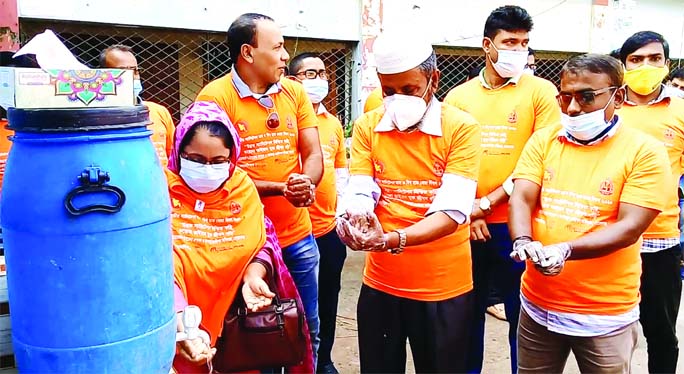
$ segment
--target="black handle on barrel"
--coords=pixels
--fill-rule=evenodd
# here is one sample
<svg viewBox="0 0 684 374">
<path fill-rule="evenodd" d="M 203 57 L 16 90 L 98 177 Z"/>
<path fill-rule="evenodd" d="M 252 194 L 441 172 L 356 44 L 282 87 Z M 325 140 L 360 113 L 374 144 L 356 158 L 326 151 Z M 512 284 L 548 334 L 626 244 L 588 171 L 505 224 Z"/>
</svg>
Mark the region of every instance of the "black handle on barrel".
<svg viewBox="0 0 684 374">
<path fill-rule="evenodd" d="M 68 193 L 65 198 L 64 203 L 66 209 L 72 216 L 78 216 L 93 212 L 115 213 L 119 212 L 125 203 L 126 199 L 125 193 L 118 187 L 104 184 L 110 180 L 109 174 L 101 170 L 98 167 L 92 166 L 85 169 L 77 178 L 82 185 L 75 188 Z M 89 193 L 100 193 L 105 192 L 113 193 L 117 197 L 117 201 L 114 205 L 104 204 L 93 204 L 78 208 L 74 206 L 73 199 L 78 196 Z"/>
</svg>

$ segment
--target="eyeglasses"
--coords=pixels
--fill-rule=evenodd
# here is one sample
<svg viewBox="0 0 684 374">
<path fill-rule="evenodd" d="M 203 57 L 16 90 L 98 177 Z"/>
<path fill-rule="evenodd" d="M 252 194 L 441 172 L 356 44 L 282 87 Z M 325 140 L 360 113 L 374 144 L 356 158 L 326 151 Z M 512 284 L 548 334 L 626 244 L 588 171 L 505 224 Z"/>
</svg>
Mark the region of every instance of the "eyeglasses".
<svg viewBox="0 0 684 374">
<path fill-rule="evenodd" d="M 144 69 L 136 66 L 119 66 L 121 67 L 117 67 L 117 69 L 132 70 L 135 75 L 139 75 L 142 74 Z"/>
<path fill-rule="evenodd" d="M 294 75 L 298 77 L 303 76 L 308 79 L 315 79 L 316 77 L 320 77 L 321 79 L 326 80 L 328 79 L 325 69 L 318 70 L 318 71 L 314 69 L 309 69 L 295 74 Z"/>
<path fill-rule="evenodd" d="M 536 70 L 537 67 L 536 64 L 527 64 L 526 63 L 525 68 L 528 68 L 532 70 Z"/>
<path fill-rule="evenodd" d="M 191 155 L 185 153 L 181 153 L 181 157 L 187 160 L 204 165 L 219 165 L 227 163 L 230 163 L 230 159 L 221 156 L 213 158 L 210 160 L 202 156 L 193 154 Z"/>
<path fill-rule="evenodd" d="M 267 95 L 263 95 L 256 101 L 268 111 L 268 116 L 266 120 L 266 125 L 268 128 L 273 130 L 278 128 L 280 124 L 279 114 L 275 110 L 275 106 L 273 101 L 271 97 Z"/>
<path fill-rule="evenodd" d="M 556 96 L 560 106 L 564 108 L 568 107 L 571 103 L 573 98 L 580 106 L 584 107 L 591 106 L 595 101 L 596 97 L 607 92 L 617 89 L 619 87 L 613 86 L 595 90 L 586 90 L 572 93 L 562 92 Z"/>
</svg>

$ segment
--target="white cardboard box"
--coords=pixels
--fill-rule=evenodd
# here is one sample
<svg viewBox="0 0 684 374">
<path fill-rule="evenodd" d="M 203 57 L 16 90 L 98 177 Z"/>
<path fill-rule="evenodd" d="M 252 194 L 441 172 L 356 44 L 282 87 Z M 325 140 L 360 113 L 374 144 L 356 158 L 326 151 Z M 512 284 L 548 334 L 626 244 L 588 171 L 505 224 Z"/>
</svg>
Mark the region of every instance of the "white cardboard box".
<svg viewBox="0 0 684 374">
<path fill-rule="evenodd" d="M 133 74 L 132 70 L 117 69 L 66 70 L 50 69 L 25 68 L 0 67 L 0 106 L 7 108 L 11 107 L 31 109 L 42 108 L 84 108 L 130 106 L 135 105 L 136 101 L 133 89 Z"/>
</svg>

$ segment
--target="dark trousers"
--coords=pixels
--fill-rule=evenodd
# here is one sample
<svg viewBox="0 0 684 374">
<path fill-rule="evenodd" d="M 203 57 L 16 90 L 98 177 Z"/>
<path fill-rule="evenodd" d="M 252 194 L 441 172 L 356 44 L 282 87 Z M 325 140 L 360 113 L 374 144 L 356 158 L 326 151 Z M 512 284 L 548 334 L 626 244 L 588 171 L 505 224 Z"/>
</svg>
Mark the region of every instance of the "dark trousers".
<svg viewBox="0 0 684 374">
<path fill-rule="evenodd" d="M 320 328 L 319 332 L 320 344 L 318 352 L 318 367 L 331 363 L 331 353 L 335 336 L 336 322 L 339 294 L 341 287 L 341 274 L 347 254 L 346 247 L 340 240 L 335 230 L 332 231 L 316 239 L 320 256 L 318 293 Z"/>
<path fill-rule="evenodd" d="M 675 373 L 679 352 L 676 331 L 676 323 L 681 298 L 682 286 L 679 269 L 681 257 L 681 250 L 679 245 L 668 249 L 653 253 L 642 253 L 641 299 L 640 306 L 640 320 L 647 343 L 648 361 L 649 373 Z"/>
<path fill-rule="evenodd" d="M 360 293 L 357 310 L 360 363 L 360 373 L 404 373 L 406 368 L 406 340 L 410 343 L 416 373 L 461 373 L 465 371 L 466 349 L 468 344 L 472 306 L 472 294 L 468 293 L 444 301 L 432 302 L 419 301 L 393 296 L 363 285 Z"/>
<path fill-rule="evenodd" d="M 474 287 L 473 322 L 467 362 L 467 373 L 481 373 L 484 351 L 485 321 L 485 312 L 488 305 L 488 296 L 492 287 L 496 289 L 505 306 L 506 317 L 509 324 L 509 331 L 508 336 L 510 348 L 511 366 L 511 373 L 517 373 L 517 329 L 520 310 L 520 280 L 526 264 L 513 261 L 509 256 L 512 249 L 512 243 L 506 223 L 487 225 L 492 238 L 485 242 L 471 241 L 471 247 Z"/>
</svg>

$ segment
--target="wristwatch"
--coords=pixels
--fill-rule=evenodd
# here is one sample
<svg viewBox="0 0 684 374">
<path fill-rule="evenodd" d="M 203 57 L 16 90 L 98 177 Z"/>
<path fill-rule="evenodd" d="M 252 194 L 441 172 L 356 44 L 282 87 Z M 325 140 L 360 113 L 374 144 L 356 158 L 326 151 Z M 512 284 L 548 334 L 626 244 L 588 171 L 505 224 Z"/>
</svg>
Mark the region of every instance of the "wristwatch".
<svg viewBox="0 0 684 374">
<path fill-rule="evenodd" d="M 492 210 L 491 203 L 491 201 L 485 196 L 484 196 L 480 198 L 479 207 L 485 214 L 490 214 Z"/>
<path fill-rule="evenodd" d="M 406 245 L 407 240 L 407 236 L 405 230 L 401 229 L 397 229 L 393 231 L 398 234 L 399 238 L 399 242 L 397 247 L 389 249 L 389 252 L 395 255 L 400 254 L 403 252 Z"/>
</svg>

